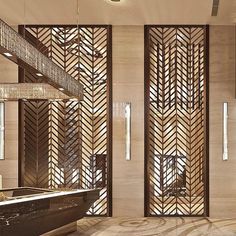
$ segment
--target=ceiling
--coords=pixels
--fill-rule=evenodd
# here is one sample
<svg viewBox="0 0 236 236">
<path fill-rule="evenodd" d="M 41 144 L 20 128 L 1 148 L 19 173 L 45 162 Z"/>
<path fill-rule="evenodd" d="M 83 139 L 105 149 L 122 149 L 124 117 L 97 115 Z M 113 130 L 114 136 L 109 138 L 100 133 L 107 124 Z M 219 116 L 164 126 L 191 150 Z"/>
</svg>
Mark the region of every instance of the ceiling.
<svg viewBox="0 0 236 236">
<path fill-rule="evenodd" d="M 211 17 L 212 4 L 213 0 L 121 0 L 120 3 L 113 3 L 109 0 L 78 0 L 79 10 L 79 17 L 77 15 L 77 0 L 0 0 L 0 17 L 10 25 L 27 24 L 77 24 L 79 18 L 79 24 L 101 24 L 124 25 L 164 24 L 234 24 L 236 21 L 236 0 L 220 0 L 219 11 L 217 17 Z"/>
</svg>

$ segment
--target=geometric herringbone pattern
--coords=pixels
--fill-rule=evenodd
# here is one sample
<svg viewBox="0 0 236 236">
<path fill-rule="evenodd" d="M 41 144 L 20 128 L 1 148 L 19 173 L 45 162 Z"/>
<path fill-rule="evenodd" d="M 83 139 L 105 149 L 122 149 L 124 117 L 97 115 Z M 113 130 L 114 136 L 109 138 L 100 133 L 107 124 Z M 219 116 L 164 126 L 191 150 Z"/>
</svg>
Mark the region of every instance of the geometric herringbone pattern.
<svg viewBox="0 0 236 236">
<path fill-rule="evenodd" d="M 166 216 L 175 215 L 197 215 L 206 215 L 206 190 L 207 172 L 206 163 L 207 159 L 206 152 L 206 115 L 207 111 L 205 94 L 204 96 L 207 81 L 206 74 L 206 28 L 202 26 L 147 26 L 145 31 L 147 48 L 146 55 L 146 105 L 146 157 L 146 185 L 147 215 L 162 215 Z"/>
<path fill-rule="evenodd" d="M 110 38 L 111 30 L 111 26 L 86 26 L 82 27 L 72 26 L 26 26 L 23 33 L 28 40 L 69 74 L 76 79 L 84 86 L 84 100 L 80 103 L 76 101 L 27 101 L 21 102 L 23 112 L 22 119 L 22 133 L 24 134 L 22 176 L 21 181 L 22 185 L 52 188 L 101 188 L 100 197 L 90 209 L 88 215 L 111 215 L 111 210 L 109 204 L 111 200 L 111 178 L 108 177 L 111 175 L 111 110 L 111 75 L 110 71 L 111 65 L 110 46 L 111 42 Z M 26 71 L 20 80 L 28 83 L 40 82 L 40 78 L 30 72 Z"/>
<path fill-rule="evenodd" d="M 23 149 L 24 156 L 21 157 L 25 164 L 24 167 L 24 184 L 27 186 L 39 186 L 45 188 L 48 186 L 48 181 L 44 178 L 45 174 L 47 177 L 47 163 L 48 153 L 48 142 L 47 144 L 48 138 L 48 112 L 45 113 L 44 110 L 47 110 L 48 103 L 44 101 L 37 101 L 33 102 L 26 102 L 24 105 L 21 101 L 21 106 L 24 107 L 24 122 L 25 124 L 23 132 L 24 138 L 24 151 Z"/>
<path fill-rule="evenodd" d="M 82 155 L 84 163 L 82 170 L 82 174 L 85 178 L 82 187 L 87 188 L 105 187 L 107 179 L 107 143 L 112 141 L 108 139 L 108 118 L 107 120 L 108 111 L 107 107 L 108 99 L 107 73 L 108 67 L 108 53 L 107 46 L 108 48 L 107 28 L 80 28 L 80 34 L 83 39 L 83 44 L 80 45 L 80 81 L 86 89 L 84 95 L 84 103 L 82 103 L 81 119 L 82 141 Z M 90 210 L 90 214 L 101 215 L 105 215 L 107 208 L 107 189 L 105 188 L 101 191 L 100 199 L 94 204 Z"/>
</svg>

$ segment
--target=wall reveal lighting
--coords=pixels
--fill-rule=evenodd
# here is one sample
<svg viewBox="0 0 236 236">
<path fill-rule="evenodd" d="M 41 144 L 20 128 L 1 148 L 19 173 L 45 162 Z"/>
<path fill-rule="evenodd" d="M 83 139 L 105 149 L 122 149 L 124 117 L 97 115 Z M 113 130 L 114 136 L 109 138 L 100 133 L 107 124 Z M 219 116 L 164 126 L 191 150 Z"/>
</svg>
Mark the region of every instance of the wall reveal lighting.
<svg viewBox="0 0 236 236">
<path fill-rule="evenodd" d="M 125 156 L 126 160 L 131 160 L 131 103 L 127 103 L 129 102 L 125 103 Z"/>
<path fill-rule="evenodd" d="M 223 159 L 224 161 L 228 160 L 228 104 L 229 103 L 225 102 L 223 104 Z"/>
<path fill-rule="evenodd" d="M 0 102 L 0 160 L 3 160 L 4 159 L 4 155 L 5 151 L 4 152 L 5 147 L 4 142 L 4 138 L 5 134 L 4 136 L 5 122 L 5 111 L 4 106 L 5 106 L 4 102 Z M 1 187 L 1 177 L 0 179 L 0 189 Z"/>
</svg>

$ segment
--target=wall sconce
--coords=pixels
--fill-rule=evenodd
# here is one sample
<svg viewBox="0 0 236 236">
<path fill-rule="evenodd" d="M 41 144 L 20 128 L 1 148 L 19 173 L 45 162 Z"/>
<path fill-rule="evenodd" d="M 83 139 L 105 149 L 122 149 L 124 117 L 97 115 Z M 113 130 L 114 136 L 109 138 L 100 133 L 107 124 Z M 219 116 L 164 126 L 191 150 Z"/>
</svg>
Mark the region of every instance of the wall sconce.
<svg viewBox="0 0 236 236">
<path fill-rule="evenodd" d="M 127 161 L 130 161 L 131 159 L 131 103 L 127 102 L 126 104 L 125 102 L 125 157 Z"/>
<path fill-rule="evenodd" d="M 225 102 L 223 104 L 223 161 L 229 160 L 228 159 L 228 104 L 229 103 Z"/>
</svg>

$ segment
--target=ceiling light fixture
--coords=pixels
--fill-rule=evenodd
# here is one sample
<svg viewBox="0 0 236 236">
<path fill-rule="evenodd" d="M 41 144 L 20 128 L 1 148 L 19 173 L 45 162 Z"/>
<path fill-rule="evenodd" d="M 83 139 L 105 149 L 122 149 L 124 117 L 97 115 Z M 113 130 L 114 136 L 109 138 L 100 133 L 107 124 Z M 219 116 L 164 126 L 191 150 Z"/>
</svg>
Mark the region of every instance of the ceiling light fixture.
<svg viewBox="0 0 236 236">
<path fill-rule="evenodd" d="M 12 57 L 13 55 L 7 52 L 3 53 L 3 54 L 8 57 Z"/>
<path fill-rule="evenodd" d="M 25 69 L 30 70 L 35 74 L 38 73 L 42 74 L 46 78 L 46 82 L 55 87 L 56 88 L 64 88 L 63 93 L 69 96 L 74 97 L 81 99 L 83 98 L 83 87 L 80 83 L 67 73 L 50 59 L 43 54 L 36 48 L 27 41 L 12 28 L 2 20 L 0 18 L 0 53 L 7 56 L 6 53 L 13 55 L 8 58 L 17 64 Z"/>
<path fill-rule="evenodd" d="M 42 77 L 44 76 L 40 73 L 36 73 L 36 74 L 38 77 Z"/>
<path fill-rule="evenodd" d="M 0 84 L 0 99 L 2 100 L 7 99 L 12 101 L 16 101 L 20 99 L 31 99 L 29 100 L 40 99 L 44 100 L 47 99 L 61 99 L 68 100 L 72 98 L 63 93 L 59 91 L 50 85 L 45 83 L 3 83 L 5 84 Z"/>
</svg>

